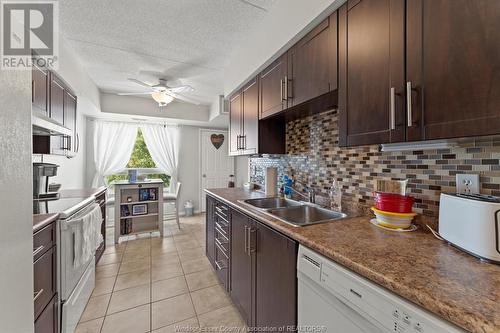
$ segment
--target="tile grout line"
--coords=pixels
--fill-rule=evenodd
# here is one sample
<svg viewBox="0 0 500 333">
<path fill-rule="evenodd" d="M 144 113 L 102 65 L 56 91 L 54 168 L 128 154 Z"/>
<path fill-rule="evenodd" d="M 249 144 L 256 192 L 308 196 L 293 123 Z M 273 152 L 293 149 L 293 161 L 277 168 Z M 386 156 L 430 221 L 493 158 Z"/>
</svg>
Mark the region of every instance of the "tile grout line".
<svg viewBox="0 0 500 333">
<path fill-rule="evenodd" d="M 100 333 L 102 332 L 109 308 L 111 301 L 118 276 L 119 271 L 120 271 L 123 259 L 128 244 L 129 243 L 125 242 L 125 247 L 123 251 L 123 253 L 119 262 L 119 265 L 117 274 L 114 281 L 113 286 L 106 310 L 103 321 L 102 320 L 101 326 L 99 332 Z"/>
</svg>

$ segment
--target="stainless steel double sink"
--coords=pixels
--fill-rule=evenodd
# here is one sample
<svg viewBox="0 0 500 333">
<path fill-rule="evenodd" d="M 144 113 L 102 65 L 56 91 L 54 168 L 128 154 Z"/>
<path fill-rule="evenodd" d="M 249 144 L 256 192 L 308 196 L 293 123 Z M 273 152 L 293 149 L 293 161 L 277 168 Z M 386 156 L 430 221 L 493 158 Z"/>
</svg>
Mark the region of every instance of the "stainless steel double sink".
<svg viewBox="0 0 500 333">
<path fill-rule="evenodd" d="M 347 215 L 343 213 L 321 207 L 315 204 L 288 199 L 280 197 L 271 197 L 267 198 L 262 198 L 242 200 L 240 202 L 258 209 L 263 212 L 286 223 L 296 226 L 303 226 L 321 223 L 342 219 L 347 217 Z"/>
</svg>

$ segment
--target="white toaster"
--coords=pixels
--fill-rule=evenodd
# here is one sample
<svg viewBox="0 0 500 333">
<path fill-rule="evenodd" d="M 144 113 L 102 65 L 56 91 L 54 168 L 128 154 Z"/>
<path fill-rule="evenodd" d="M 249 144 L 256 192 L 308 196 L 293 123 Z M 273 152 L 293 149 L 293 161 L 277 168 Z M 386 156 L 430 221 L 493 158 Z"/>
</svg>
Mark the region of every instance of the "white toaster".
<svg viewBox="0 0 500 333">
<path fill-rule="evenodd" d="M 442 193 L 440 197 L 439 220 L 439 232 L 440 236 L 453 245 L 479 258 L 495 262 L 500 264 L 500 198 L 492 196 L 476 194 L 469 195 L 457 194 L 448 194 Z"/>
</svg>

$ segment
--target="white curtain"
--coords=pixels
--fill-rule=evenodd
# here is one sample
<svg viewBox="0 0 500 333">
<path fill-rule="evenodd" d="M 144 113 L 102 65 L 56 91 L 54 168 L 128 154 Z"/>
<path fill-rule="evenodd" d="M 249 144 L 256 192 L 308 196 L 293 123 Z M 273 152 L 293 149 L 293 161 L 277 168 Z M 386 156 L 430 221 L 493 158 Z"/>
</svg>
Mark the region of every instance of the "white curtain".
<svg viewBox="0 0 500 333">
<path fill-rule="evenodd" d="M 96 120 L 94 132 L 94 157 L 96 172 L 93 181 L 93 187 L 97 187 L 104 184 L 104 177 L 114 174 L 123 170 L 126 166 L 130 158 L 135 142 L 137 135 L 137 131 L 138 125 L 132 123 L 110 122 Z"/>
<path fill-rule="evenodd" d="M 171 191 L 176 189 L 177 185 L 179 152 L 179 130 L 178 126 L 149 124 L 140 124 L 145 143 L 156 166 L 158 168 L 163 172 L 171 177 L 170 186 Z"/>
</svg>

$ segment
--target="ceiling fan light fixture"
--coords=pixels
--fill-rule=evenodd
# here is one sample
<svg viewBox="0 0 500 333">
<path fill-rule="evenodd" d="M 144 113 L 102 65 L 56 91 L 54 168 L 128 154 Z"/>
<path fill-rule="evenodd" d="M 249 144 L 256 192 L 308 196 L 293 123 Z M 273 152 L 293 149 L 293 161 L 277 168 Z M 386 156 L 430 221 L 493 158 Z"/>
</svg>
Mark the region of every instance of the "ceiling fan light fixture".
<svg viewBox="0 0 500 333">
<path fill-rule="evenodd" d="M 151 93 L 152 98 L 157 102 L 160 107 L 165 106 L 171 102 L 172 102 L 174 98 L 164 92 L 155 92 Z"/>
</svg>

